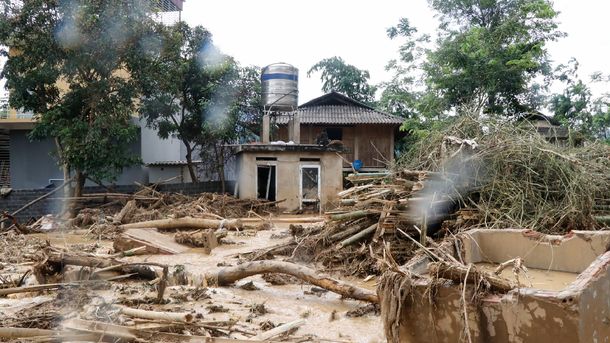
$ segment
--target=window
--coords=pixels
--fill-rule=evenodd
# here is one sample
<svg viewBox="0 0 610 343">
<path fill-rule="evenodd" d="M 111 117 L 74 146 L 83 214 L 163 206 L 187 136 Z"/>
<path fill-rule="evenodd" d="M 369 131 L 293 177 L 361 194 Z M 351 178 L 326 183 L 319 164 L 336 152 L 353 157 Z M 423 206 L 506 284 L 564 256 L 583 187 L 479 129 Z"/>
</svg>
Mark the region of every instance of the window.
<svg viewBox="0 0 610 343">
<path fill-rule="evenodd" d="M 327 131 L 327 135 L 329 140 L 342 140 L 342 128 L 327 128 L 326 131 Z"/>
</svg>

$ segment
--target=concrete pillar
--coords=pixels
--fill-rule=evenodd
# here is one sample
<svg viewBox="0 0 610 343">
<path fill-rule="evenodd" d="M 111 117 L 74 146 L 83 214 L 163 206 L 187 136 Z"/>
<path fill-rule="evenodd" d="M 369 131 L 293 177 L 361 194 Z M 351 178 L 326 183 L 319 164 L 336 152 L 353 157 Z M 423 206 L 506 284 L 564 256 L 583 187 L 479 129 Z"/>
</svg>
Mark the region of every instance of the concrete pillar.
<svg viewBox="0 0 610 343">
<path fill-rule="evenodd" d="M 295 113 L 293 119 L 293 137 L 292 139 L 295 144 L 300 144 L 300 118 L 298 114 L 299 113 Z"/>
<path fill-rule="evenodd" d="M 269 115 L 265 115 L 263 116 L 262 129 L 262 135 L 261 137 L 262 143 L 268 144 L 270 141 L 270 119 Z"/>
<path fill-rule="evenodd" d="M 288 123 L 287 127 L 288 137 L 288 141 L 293 141 L 294 139 L 294 122 L 293 117 L 290 117 Z"/>
</svg>

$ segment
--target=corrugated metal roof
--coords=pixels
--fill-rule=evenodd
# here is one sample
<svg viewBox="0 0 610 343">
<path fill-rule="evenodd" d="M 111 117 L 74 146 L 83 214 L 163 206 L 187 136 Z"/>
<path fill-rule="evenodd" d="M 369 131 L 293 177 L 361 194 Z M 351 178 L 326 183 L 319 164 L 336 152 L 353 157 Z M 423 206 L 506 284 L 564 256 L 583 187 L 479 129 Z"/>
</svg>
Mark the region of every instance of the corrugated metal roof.
<svg viewBox="0 0 610 343">
<path fill-rule="evenodd" d="M 364 107 L 349 105 L 321 105 L 299 108 L 296 112 L 300 115 L 300 124 L 343 124 L 347 125 L 352 124 L 380 124 L 399 125 L 403 123 L 404 119 L 396 116 Z M 277 119 L 277 124 L 282 125 L 288 124 L 289 116 L 279 116 Z"/>
</svg>

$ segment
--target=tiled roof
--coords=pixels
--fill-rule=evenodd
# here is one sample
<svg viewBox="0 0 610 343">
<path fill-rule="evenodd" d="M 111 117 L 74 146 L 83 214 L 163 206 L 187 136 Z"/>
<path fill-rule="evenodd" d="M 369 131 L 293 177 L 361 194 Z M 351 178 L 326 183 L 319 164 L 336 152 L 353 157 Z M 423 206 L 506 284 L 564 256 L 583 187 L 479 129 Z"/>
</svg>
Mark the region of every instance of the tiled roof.
<svg viewBox="0 0 610 343">
<path fill-rule="evenodd" d="M 157 161 L 145 164 L 148 166 L 181 166 L 186 165 L 188 164 L 186 160 L 176 160 L 172 161 Z M 202 164 L 203 162 L 204 161 L 198 160 L 192 160 L 193 164 Z"/>
<path fill-rule="evenodd" d="M 296 111 L 299 115 L 301 124 L 379 124 L 400 125 L 405 119 L 395 116 L 366 107 L 350 105 L 319 105 L 317 106 L 301 107 Z M 276 124 L 283 125 L 288 124 L 289 116 L 279 116 Z"/>
</svg>

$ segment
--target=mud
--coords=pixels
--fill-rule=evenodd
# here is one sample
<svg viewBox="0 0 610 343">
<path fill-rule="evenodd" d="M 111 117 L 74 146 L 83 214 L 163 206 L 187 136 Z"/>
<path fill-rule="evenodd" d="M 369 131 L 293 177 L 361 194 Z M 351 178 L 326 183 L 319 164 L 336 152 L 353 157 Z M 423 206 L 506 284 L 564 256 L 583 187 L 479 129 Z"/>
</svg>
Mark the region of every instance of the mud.
<svg viewBox="0 0 610 343">
<path fill-rule="evenodd" d="M 262 275 L 246 278 L 229 287 L 213 287 L 205 284 L 204 274 L 214 272 L 226 266 L 236 265 L 245 260 L 241 256 L 246 253 L 290 241 L 289 223 L 277 223 L 270 230 L 256 231 L 229 232 L 227 239 L 236 244 L 223 244 L 213 249 L 210 254 L 205 254 L 202 248 L 193 248 L 184 253 L 176 255 L 142 255 L 129 257 L 122 260 L 133 262 L 156 262 L 170 265 L 170 273 L 179 270 L 184 272 L 189 285 L 176 285 L 168 287 L 165 297 L 167 303 L 163 305 L 152 304 L 156 293 L 153 287 L 137 282 L 115 282 L 109 289 L 91 290 L 93 301 L 87 306 L 96 308 L 96 316 L 109 304 L 118 303 L 158 310 L 195 312 L 201 320 L 214 321 L 236 321 L 241 332 L 258 333 L 280 324 L 303 318 L 307 322 L 294 333 L 294 337 L 311 336 L 317 339 L 344 342 L 385 342 L 381 320 L 377 313 L 370 311 L 359 317 L 350 317 L 346 314 L 356 311 L 366 304 L 355 300 L 342 299 L 339 295 L 302 283 L 274 284 L 265 280 Z M 111 252 L 112 240 L 94 240 L 82 230 L 77 232 L 65 233 L 58 232 L 30 235 L 43 240 L 48 240 L 52 245 L 74 249 L 80 249 L 98 253 Z M 0 312 L 7 314 L 23 311 L 49 299 L 48 296 L 29 295 L 0 299 Z M 341 278 L 350 283 L 373 290 L 376 286 L 375 280 L 364 281 L 356 278 Z M 239 332 L 231 332 L 230 338 L 251 338 Z M 250 281 L 257 290 L 248 290 L 239 288 Z M 6 319 L 5 315 L 0 315 L 0 323 Z M 340 279 L 340 275 L 331 275 Z"/>
<path fill-rule="evenodd" d="M 573 273 L 549 270 L 545 270 L 534 268 L 528 268 L 527 273 L 519 272 L 517 278 L 513 272 L 512 267 L 509 266 L 500 273 L 500 276 L 519 284 L 524 287 L 534 288 L 544 290 L 558 291 L 565 288 L 575 281 L 578 275 L 577 273 Z M 498 264 L 486 263 L 474 263 L 478 268 L 490 272 L 494 272 L 498 266 Z"/>
</svg>

